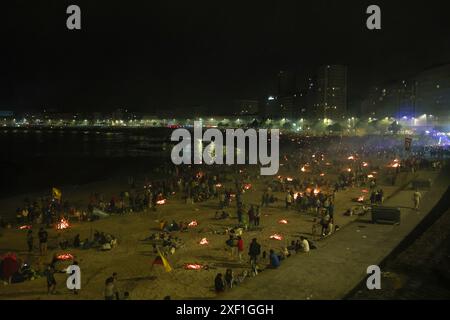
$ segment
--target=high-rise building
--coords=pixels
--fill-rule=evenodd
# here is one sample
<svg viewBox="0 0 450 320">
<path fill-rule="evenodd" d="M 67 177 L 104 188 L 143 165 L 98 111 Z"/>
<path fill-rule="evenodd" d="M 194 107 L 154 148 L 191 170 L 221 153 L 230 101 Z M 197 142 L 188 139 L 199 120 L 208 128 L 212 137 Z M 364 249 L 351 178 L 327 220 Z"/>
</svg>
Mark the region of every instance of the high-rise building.
<svg viewBox="0 0 450 320">
<path fill-rule="evenodd" d="M 325 65 L 327 66 L 322 66 L 318 69 L 317 78 L 317 100 L 316 113 L 319 118 L 327 118 L 336 119 L 345 116 L 347 112 L 347 67 L 342 65 Z"/>
</svg>

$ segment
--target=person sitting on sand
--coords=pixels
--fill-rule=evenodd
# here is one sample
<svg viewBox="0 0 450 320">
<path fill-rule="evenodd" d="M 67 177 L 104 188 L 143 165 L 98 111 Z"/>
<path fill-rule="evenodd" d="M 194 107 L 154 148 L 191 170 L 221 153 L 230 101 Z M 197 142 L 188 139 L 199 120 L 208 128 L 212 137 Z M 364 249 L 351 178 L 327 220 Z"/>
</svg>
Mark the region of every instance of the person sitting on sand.
<svg viewBox="0 0 450 320">
<path fill-rule="evenodd" d="M 233 287 L 234 281 L 234 275 L 232 270 L 231 269 L 227 269 L 226 272 L 224 279 L 225 280 L 225 284 L 228 289 L 231 289 Z"/>
<path fill-rule="evenodd" d="M 221 273 L 218 273 L 215 279 L 215 289 L 216 293 L 219 293 L 224 291 L 225 287 L 223 279 Z"/>
<path fill-rule="evenodd" d="M 308 253 L 310 250 L 310 246 L 308 241 L 305 237 L 301 236 L 300 238 L 301 242 L 302 252 Z"/>
<path fill-rule="evenodd" d="M 270 260 L 270 267 L 274 268 L 278 268 L 280 265 L 280 260 L 279 256 L 275 254 L 274 250 L 271 249 L 270 252 L 269 256 Z"/>
</svg>

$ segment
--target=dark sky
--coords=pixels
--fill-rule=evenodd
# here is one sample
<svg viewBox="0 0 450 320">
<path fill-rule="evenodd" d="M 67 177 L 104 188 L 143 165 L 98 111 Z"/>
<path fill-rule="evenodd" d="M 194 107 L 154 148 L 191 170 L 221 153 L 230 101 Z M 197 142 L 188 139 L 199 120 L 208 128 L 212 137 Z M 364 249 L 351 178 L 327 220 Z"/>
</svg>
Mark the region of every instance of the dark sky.
<svg viewBox="0 0 450 320">
<path fill-rule="evenodd" d="M 350 99 L 358 99 L 370 85 L 407 76 L 432 65 L 450 61 L 450 26 L 449 11 L 444 9 L 447 1 L 322 1 L 235 1 L 120 1 L 41 0 L 37 1 L 11 1 L 2 4 L 0 20 L 0 109 L 58 108 L 62 110 L 110 110 L 120 107 L 156 113 L 162 109 L 186 109 L 199 104 L 221 109 L 230 99 L 259 97 L 272 88 L 277 70 L 284 69 L 295 71 L 299 78 L 310 76 L 320 64 L 345 64 L 349 66 Z M 366 9 L 369 4 L 378 4 L 382 11 L 382 30 L 370 31 L 365 28 Z M 78 4 L 82 11 L 82 31 L 69 31 L 66 27 L 66 7 L 71 4 Z"/>
</svg>

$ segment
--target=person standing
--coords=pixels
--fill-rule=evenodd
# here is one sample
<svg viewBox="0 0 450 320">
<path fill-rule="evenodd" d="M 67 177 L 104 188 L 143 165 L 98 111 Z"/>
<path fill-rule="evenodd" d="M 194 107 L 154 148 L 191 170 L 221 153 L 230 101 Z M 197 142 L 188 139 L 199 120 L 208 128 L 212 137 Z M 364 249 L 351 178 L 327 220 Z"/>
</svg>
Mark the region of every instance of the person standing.
<svg viewBox="0 0 450 320">
<path fill-rule="evenodd" d="M 114 300 L 116 296 L 115 293 L 116 291 L 113 277 L 110 277 L 106 279 L 105 284 L 105 289 L 104 293 L 105 297 L 105 300 Z"/>
<path fill-rule="evenodd" d="M 33 248 L 33 239 L 34 241 L 33 237 L 32 230 L 28 230 L 27 236 L 26 238 L 28 247 L 28 251 L 31 252 L 32 252 Z"/>
<path fill-rule="evenodd" d="M 242 261 L 242 254 L 244 250 L 244 244 L 243 240 L 241 236 L 238 236 L 237 245 L 239 260 L 241 263 Z"/>
<path fill-rule="evenodd" d="M 250 263 L 251 261 L 252 270 L 256 271 L 257 260 L 261 253 L 261 247 L 259 243 L 257 243 L 257 239 L 255 238 L 254 237 L 250 245 L 249 249 Z"/>
<path fill-rule="evenodd" d="M 420 202 L 422 196 L 420 192 L 416 189 L 413 195 L 414 207 L 415 210 L 419 210 Z"/>
<path fill-rule="evenodd" d="M 44 229 L 42 226 L 38 234 L 39 240 L 39 244 L 40 254 L 42 255 L 46 255 L 47 251 L 47 246 L 48 234 Z"/>
<path fill-rule="evenodd" d="M 47 284 L 47 294 L 55 294 L 56 284 L 56 280 L 54 276 L 55 272 L 53 265 L 49 265 L 47 268 L 46 272 Z"/>
</svg>

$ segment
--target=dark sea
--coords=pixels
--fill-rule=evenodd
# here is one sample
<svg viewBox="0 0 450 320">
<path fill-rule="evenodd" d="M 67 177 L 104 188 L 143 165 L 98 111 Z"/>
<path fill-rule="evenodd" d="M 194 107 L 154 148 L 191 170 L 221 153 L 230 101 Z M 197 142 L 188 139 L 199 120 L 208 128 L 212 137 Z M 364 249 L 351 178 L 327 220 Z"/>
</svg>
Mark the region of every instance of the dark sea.
<svg viewBox="0 0 450 320">
<path fill-rule="evenodd" d="M 18 128 L 11 129 L 1 128 L 0 133 L 0 141 L 1 151 L 0 155 L 1 191 L 0 197 L 41 190 L 52 186 L 77 185 L 99 180 L 123 173 L 132 175 L 147 171 L 152 166 L 163 163 L 170 157 L 169 139 L 172 130 L 167 128 L 134 129 L 114 130 L 90 129 L 86 130 L 60 129 L 32 129 Z"/>
</svg>

